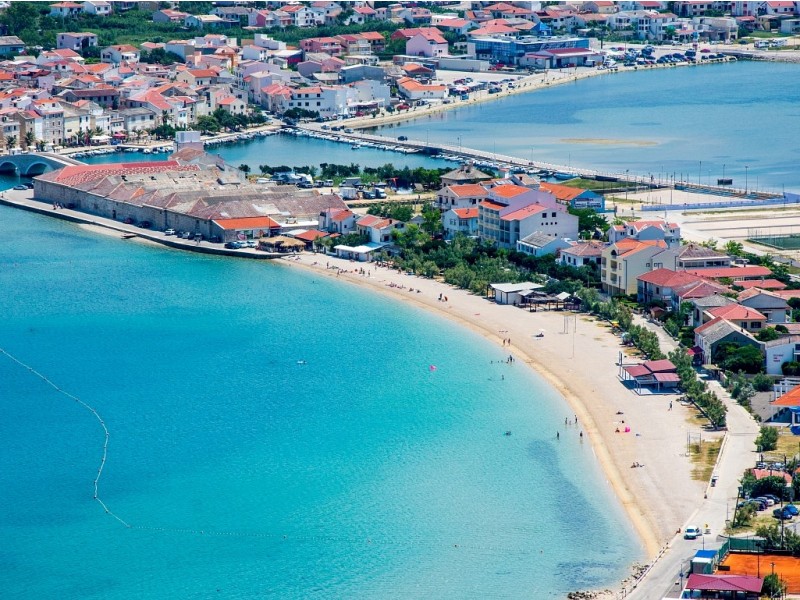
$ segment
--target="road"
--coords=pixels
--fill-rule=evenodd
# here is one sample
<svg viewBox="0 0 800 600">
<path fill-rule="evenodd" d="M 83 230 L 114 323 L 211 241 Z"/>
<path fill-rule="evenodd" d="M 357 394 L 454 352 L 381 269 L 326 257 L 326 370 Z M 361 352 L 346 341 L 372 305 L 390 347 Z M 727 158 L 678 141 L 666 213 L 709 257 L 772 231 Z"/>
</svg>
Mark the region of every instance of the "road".
<svg viewBox="0 0 800 600">
<path fill-rule="evenodd" d="M 727 431 L 714 473 L 717 477 L 716 486 L 707 488 L 706 498 L 684 526 L 695 525 L 703 528 L 707 525 L 711 533 L 694 540 L 686 540 L 679 534 L 669 543 L 665 551 L 635 589 L 620 596 L 632 600 L 651 600 L 655 598 L 677 598 L 683 583 L 682 573 L 686 574 L 689 562 L 697 550 L 719 548 L 724 542 L 716 535 L 724 530 L 726 520 L 732 516 L 738 493 L 739 481 L 745 469 L 753 466 L 755 459 L 754 443 L 760 427 L 747 411 L 733 400 L 717 381 L 707 380 L 709 387 L 727 406 Z M 676 342 L 664 333 L 663 329 L 637 318 L 636 323 L 647 327 L 658 335 L 662 350 L 666 353 L 676 347 Z"/>
</svg>

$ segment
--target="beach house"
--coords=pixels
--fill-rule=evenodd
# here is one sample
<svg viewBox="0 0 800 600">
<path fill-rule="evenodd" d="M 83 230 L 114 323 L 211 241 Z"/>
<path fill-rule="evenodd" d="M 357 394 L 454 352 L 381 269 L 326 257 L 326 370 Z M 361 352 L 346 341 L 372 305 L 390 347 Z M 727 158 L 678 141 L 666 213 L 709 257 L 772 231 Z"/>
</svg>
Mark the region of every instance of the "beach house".
<svg viewBox="0 0 800 600">
<path fill-rule="evenodd" d="M 590 263 L 600 266 L 602 253 L 606 246 L 604 242 L 593 240 L 584 242 L 577 242 L 570 246 L 561 250 L 560 255 L 560 260 L 561 264 L 578 268 L 587 265 Z"/>
<path fill-rule="evenodd" d="M 344 208 L 330 208 L 320 212 L 318 219 L 318 228 L 322 231 L 344 235 L 352 233 L 356 230 L 356 215 L 348 209 Z"/>
<path fill-rule="evenodd" d="M 679 272 L 663 268 L 658 268 L 637 276 L 637 302 L 644 304 L 655 302 L 663 303 L 665 307 L 672 307 L 673 289 L 681 285 L 701 281 L 700 277 L 683 271 Z"/>
<path fill-rule="evenodd" d="M 469 208 L 453 208 L 443 213 L 442 222 L 446 239 L 451 239 L 460 233 L 464 235 L 471 236 L 477 235 L 478 229 L 478 206 Z"/>
<path fill-rule="evenodd" d="M 743 306 L 754 309 L 765 316 L 768 324 L 782 324 L 790 321 L 791 312 L 791 308 L 785 299 L 771 292 L 755 288 L 752 288 L 741 292 L 737 298 L 738 302 Z"/>
<path fill-rule="evenodd" d="M 637 277 L 652 270 L 652 258 L 667 247 L 663 240 L 654 240 L 640 241 L 629 238 L 612 243 L 603 250 L 601 257 L 601 282 L 603 291 L 611 295 L 632 295 L 638 293 L 638 284 Z"/>
<path fill-rule="evenodd" d="M 626 238 L 642 241 L 649 241 L 660 240 L 665 242 L 668 247 L 674 246 L 680 244 L 680 226 L 676 223 L 672 223 L 660 220 L 641 220 L 639 221 L 630 221 L 620 225 L 612 225 L 607 232 L 608 241 L 613 243 Z M 675 268 L 666 263 L 663 267 L 670 268 Z"/>
<path fill-rule="evenodd" d="M 598 212 L 605 212 L 605 200 L 603 196 L 592 191 L 571 186 L 545 182 L 540 182 L 540 189 L 547 191 L 554 195 L 558 201 L 566 204 L 575 209 L 590 208 Z"/>
<path fill-rule="evenodd" d="M 534 233 L 541 233 L 553 238 L 563 238 L 576 239 L 578 235 L 578 217 L 568 213 L 567 207 L 557 202 L 550 193 L 511 184 L 501 184 L 489 189 L 487 198 L 479 203 L 479 211 L 478 228 L 481 239 L 494 243 L 503 248 L 515 248 L 518 241 Z"/>
</svg>

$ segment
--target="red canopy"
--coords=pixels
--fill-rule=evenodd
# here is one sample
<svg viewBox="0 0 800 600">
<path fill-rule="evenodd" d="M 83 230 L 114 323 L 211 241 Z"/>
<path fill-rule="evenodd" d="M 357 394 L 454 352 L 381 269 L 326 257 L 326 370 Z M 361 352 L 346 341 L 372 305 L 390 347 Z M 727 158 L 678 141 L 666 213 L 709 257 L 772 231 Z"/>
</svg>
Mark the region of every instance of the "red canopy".
<svg viewBox="0 0 800 600">
<path fill-rule="evenodd" d="M 691 574 L 688 579 L 686 589 L 691 590 L 716 591 L 742 591 L 750 593 L 760 593 L 763 586 L 763 579 L 758 577 L 735 575 L 715 575 Z"/>
</svg>

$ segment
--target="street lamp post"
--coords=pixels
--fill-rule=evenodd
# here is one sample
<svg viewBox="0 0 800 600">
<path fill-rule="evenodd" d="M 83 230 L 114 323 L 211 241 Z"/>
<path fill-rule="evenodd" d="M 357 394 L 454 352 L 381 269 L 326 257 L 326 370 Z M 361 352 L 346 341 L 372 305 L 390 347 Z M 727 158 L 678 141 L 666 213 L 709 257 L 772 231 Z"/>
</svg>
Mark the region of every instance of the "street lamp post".
<svg viewBox="0 0 800 600">
<path fill-rule="evenodd" d="M 625 198 L 627 204 L 628 196 L 628 189 L 629 185 L 628 176 L 629 171 L 627 168 L 625 172 L 626 173 L 625 186 Z"/>
<path fill-rule="evenodd" d="M 748 172 L 749 166 L 747 165 L 745 165 L 745 194 L 749 193 L 748 192 Z"/>
</svg>

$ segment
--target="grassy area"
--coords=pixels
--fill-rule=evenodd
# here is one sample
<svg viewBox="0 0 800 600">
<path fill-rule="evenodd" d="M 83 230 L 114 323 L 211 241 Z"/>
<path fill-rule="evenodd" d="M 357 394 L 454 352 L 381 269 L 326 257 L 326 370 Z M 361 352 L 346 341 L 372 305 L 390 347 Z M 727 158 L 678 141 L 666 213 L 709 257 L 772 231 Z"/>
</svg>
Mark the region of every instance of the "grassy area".
<svg viewBox="0 0 800 600">
<path fill-rule="evenodd" d="M 611 189 L 618 190 L 627 188 L 632 190 L 636 188 L 636 184 L 631 182 L 619 181 L 601 181 L 580 177 L 573 179 L 561 183 L 565 186 L 591 190 L 596 192 L 600 192 Z"/>
<path fill-rule="evenodd" d="M 692 444 L 690 446 L 690 454 L 693 465 L 692 472 L 692 479 L 700 481 L 709 481 L 720 451 L 722 439 L 705 442 Z"/>
<path fill-rule="evenodd" d="M 788 461 L 800 453 L 800 439 L 787 430 L 780 430 L 776 451 L 763 452 L 764 460 L 770 462 L 784 462 L 784 455 Z"/>
</svg>

